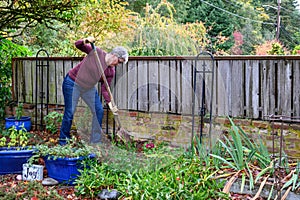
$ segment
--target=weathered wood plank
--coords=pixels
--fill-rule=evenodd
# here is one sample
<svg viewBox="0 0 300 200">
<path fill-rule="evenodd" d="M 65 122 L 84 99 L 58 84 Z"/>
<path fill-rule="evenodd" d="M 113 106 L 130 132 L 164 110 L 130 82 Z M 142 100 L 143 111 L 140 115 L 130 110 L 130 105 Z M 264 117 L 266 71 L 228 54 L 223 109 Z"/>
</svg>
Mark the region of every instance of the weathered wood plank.
<svg viewBox="0 0 300 200">
<path fill-rule="evenodd" d="M 252 68 L 251 77 L 253 77 L 249 80 L 251 80 L 250 84 L 252 84 L 248 87 L 250 87 L 249 93 L 251 94 L 251 97 L 249 97 L 249 101 L 251 98 L 251 103 L 249 103 L 249 109 L 250 109 L 252 114 L 248 116 L 251 118 L 258 118 L 259 116 L 259 94 L 260 81 L 259 72 L 259 62 L 256 60 L 251 60 L 250 63 L 252 63 Z M 246 77 L 248 77 L 247 75 L 246 73 Z M 247 95 L 247 92 L 246 93 Z"/>
<path fill-rule="evenodd" d="M 203 99 L 203 95 L 205 95 L 205 89 L 204 87 L 203 89 L 203 84 L 205 76 L 206 75 L 203 75 L 204 70 L 204 66 L 203 66 L 205 63 L 205 69 L 206 67 L 206 62 L 205 62 L 202 60 L 193 60 L 192 65 L 193 77 L 192 82 L 193 80 L 192 86 L 193 84 L 193 93 L 195 90 L 195 112 L 194 110 L 195 115 L 199 115 L 202 108 L 202 99 L 204 100 L 203 110 L 206 106 L 205 102 L 205 98 Z M 194 70 L 196 70 L 196 75 L 194 78 Z M 194 81 L 196 82 L 194 86 Z M 205 88 L 205 83 L 204 82 L 204 86 Z M 193 97 L 192 95 L 191 100 Z M 191 94 L 194 95 L 194 93 Z M 202 90 L 204 89 L 204 91 Z"/>
<path fill-rule="evenodd" d="M 115 100 L 117 105 L 119 109 L 127 109 L 127 105 L 128 101 L 127 102 L 128 96 L 127 90 L 128 84 L 128 80 L 127 65 L 121 65 L 123 66 L 118 66 L 116 69 L 116 84 L 114 87 L 115 92 L 114 93 L 116 100 Z"/>
<path fill-rule="evenodd" d="M 128 63 L 128 101 L 128 109 L 138 110 L 137 109 L 137 99 L 138 83 L 137 74 L 138 76 L 137 62 L 130 62 L 132 63 Z"/>
<path fill-rule="evenodd" d="M 237 60 L 236 61 L 232 61 L 231 78 L 231 112 L 233 117 L 243 117 L 244 113 L 243 114 L 244 108 L 244 104 L 243 106 L 244 99 L 243 92 L 243 61 Z"/>
<path fill-rule="evenodd" d="M 57 104 L 57 87 L 58 89 L 57 80 L 57 69 L 56 64 L 57 62 L 50 61 L 49 64 L 49 75 L 47 78 L 47 74 L 46 72 L 46 77 L 44 74 L 44 79 L 49 80 L 48 86 L 49 88 L 48 95 L 49 93 L 49 102 L 55 102 L 53 103 Z M 47 86 L 45 83 L 45 87 Z M 46 90 L 47 92 L 47 88 L 45 88 Z M 56 76 L 53 76 L 54 75 Z M 46 97 L 47 99 L 47 96 Z"/>
<path fill-rule="evenodd" d="M 293 64 L 293 77 L 292 81 L 293 85 L 293 99 L 292 97 L 293 103 L 293 116 L 300 116 L 300 86 L 299 88 L 300 82 L 300 62 L 299 60 L 295 61 L 294 59 Z"/>
<path fill-rule="evenodd" d="M 149 84 L 148 88 L 149 90 L 149 111 L 156 112 L 154 111 L 158 111 L 159 107 L 159 83 L 158 66 L 158 62 L 156 61 L 149 61 L 149 78 L 148 76 Z"/>
<path fill-rule="evenodd" d="M 182 108 L 182 113 L 185 114 L 191 114 L 192 112 L 192 96 L 193 92 L 192 83 L 192 70 L 191 61 L 189 60 L 183 60 L 182 63 L 182 78 L 181 82 L 182 94 L 182 98 L 181 102 Z"/>
<path fill-rule="evenodd" d="M 169 86 L 170 81 L 169 62 L 170 61 L 163 61 L 159 62 L 159 103 L 160 101 L 159 107 L 159 111 L 162 112 L 169 112 L 170 110 L 169 97 L 170 99 L 170 84 Z"/>
<path fill-rule="evenodd" d="M 178 76 L 178 70 L 177 61 L 171 60 L 170 61 L 170 112 L 175 113 L 179 112 L 178 111 L 179 98 L 178 100 L 179 96 L 180 98 L 178 91 L 178 86 L 179 88 L 178 81 L 180 81 L 180 80 Z"/>
<path fill-rule="evenodd" d="M 268 60 L 264 61 L 262 61 L 262 92 L 263 92 L 262 96 L 262 100 L 263 116 L 267 116 L 269 115 L 276 114 L 275 107 L 275 94 L 274 85 L 271 84 L 275 82 L 274 80 L 275 78 L 275 64 L 277 65 L 274 61 Z"/>
<path fill-rule="evenodd" d="M 210 108 L 212 102 L 212 104 L 214 103 L 214 99 L 215 91 L 213 87 L 215 84 L 213 78 L 213 60 L 209 59 L 205 61 L 206 65 L 206 71 L 209 71 L 206 74 L 205 84 L 206 96 L 206 114 L 209 114 L 210 112 Z M 214 112 L 214 108 L 212 106 L 212 113 Z"/>
<path fill-rule="evenodd" d="M 290 116 L 291 112 L 291 101 L 292 97 L 291 88 L 291 66 L 289 62 L 287 61 L 282 61 L 278 62 L 278 79 L 277 83 L 278 91 L 278 95 L 277 99 L 278 99 L 277 105 L 278 109 L 278 113 L 280 113 L 283 115 L 285 115 Z"/>
<path fill-rule="evenodd" d="M 138 82 L 138 89 L 137 87 L 138 93 L 138 110 L 143 111 L 148 111 L 148 65 L 147 61 L 142 61 L 138 63 L 138 69 L 137 67 L 138 74 L 138 78 L 137 76 Z"/>
<path fill-rule="evenodd" d="M 217 87 L 216 91 L 217 107 L 217 113 L 215 113 L 219 116 L 226 116 L 231 114 L 230 111 L 230 105 L 231 99 L 230 101 L 231 91 L 230 82 L 231 76 L 230 63 L 227 61 L 219 61 L 217 67 L 216 65 Z"/>
</svg>

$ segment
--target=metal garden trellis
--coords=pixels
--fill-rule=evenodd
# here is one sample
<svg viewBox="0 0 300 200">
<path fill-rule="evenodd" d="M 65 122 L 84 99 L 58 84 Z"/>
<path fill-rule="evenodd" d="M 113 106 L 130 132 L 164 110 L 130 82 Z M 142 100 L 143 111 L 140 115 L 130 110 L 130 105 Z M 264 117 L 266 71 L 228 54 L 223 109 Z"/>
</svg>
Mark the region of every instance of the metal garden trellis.
<svg viewBox="0 0 300 200">
<path fill-rule="evenodd" d="M 35 130 L 37 130 L 38 124 L 41 131 L 44 127 L 43 126 L 43 109 L 45 106 L 46 110 L 46 115 L 48 114 L 49 110 L 48 106 L 49 102 L 49 55 L 47 51 L 43 49 L 42 49 L 37 52 L 36 56 L 36 60 L 35 87 Z M 46 72 L 46 90 L 45 92 L 44 83 L 44 69 Z M 40 103 L 40 123 L 38 123 L 38 106 Z M 41 57 L 39 58 L 40 53 L 42 53 L 43 51 L 46 55 L 46 57 Z M 45 102 L 44 104 L 44 99 L 46 99 Z M 39 100 L 38 102 L 38 98 L 39 96 Z M 46 92 L 46 97 L 45 95 Z"/>
<path fill-rule="evenodd" d="M 199 72 L 202 76 L 202 87 L 200 92 L 201 94 L 201 99 L 199 111 L 200 119 L 200 134 L 199 136 L 200 144 L 202 144 L 203 131 L 204 119 L 205 114 L 206 116 L 207 104 L 209 104 L 209 127 L 208 131 L 209 143 L 209 149 L 213 148 L 212 147 L 211 141 L 212 117 L 212 101 L 213 97 L 214 65 L 214 59 L 213 55 L 209 52 L 206 52 L 200 51 L 200 53 L 196 56 L 195 61 L 195 63 L 193 71 L 193 88 L 192 109 L 192 130 L 191 143 L 191 147 L 193 147 L 194 141 L 195 119 L 195 113 L 196 93 L 197 79 L 197 75 Z M 201 55 L 208 55 L 212 63 L 212 65 L 211 70 L 208 69 L 206 63 L 205 59 L 204 58 L 201 70 L 197 70 L 197 62 L 199 59 Z M 206 78 L 207 74 L 211 74 L 210 95 L 211 93 L 209 102 L 206 102 Z"/>
</svg>

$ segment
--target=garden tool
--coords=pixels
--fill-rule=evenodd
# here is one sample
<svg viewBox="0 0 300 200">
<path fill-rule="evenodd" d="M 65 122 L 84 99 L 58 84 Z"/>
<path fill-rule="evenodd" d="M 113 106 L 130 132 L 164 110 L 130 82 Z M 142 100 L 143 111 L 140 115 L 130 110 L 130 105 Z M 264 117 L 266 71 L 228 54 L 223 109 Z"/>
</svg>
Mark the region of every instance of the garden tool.
<svg viewBox="0 0 300 200">
<path fill-rule="evenodd" d="M 116 105 L 111 91 L 105 75 L 97 52 L 96 47 L 93 42 L 91 45 L 93 49 L 97 66 L 98 66 L 104 83 L 108 93 L 109 93 L 110 99 L 113 107 L 114 106 Z M 113 113 L 114 118 L 117 123 L 118 127 L 118 130 L 116 134 L 120 140 L 121 140 L 126 144 L 132 141 L 130 136 L 129 132 L 125 130 L 122 126 L 121 121 L 120 121 L 118 113 Z"/>
</svg>

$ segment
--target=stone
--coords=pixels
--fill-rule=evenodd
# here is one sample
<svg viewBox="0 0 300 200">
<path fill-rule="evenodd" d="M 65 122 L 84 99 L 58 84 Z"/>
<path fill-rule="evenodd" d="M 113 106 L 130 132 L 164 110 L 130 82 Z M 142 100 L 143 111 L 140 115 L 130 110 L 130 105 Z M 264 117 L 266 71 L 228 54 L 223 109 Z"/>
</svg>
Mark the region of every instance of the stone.
<svg viewBox="0 0 300 200">
<path fill-rule="evenodd" d="M 117 200 L 120 194 L 117 190 L 113 190 L 109 192 L 107 189 L 103 189 L 98 195 L 98 197 L 102 200 Z"/>
<path fill-rule="evenodd" d="M 17 175 L 16 178 L 19 182 L 20 181 L 22 180 L 22 175 Z"/>
<path fill-rule="evenodd" d="M 45 178 L 42 182 L 43 185 L 48 186 L 58 185 L 60 183 L 58 181 L 52 178 L 48 177 L 49 178 Z"/>
</svg>

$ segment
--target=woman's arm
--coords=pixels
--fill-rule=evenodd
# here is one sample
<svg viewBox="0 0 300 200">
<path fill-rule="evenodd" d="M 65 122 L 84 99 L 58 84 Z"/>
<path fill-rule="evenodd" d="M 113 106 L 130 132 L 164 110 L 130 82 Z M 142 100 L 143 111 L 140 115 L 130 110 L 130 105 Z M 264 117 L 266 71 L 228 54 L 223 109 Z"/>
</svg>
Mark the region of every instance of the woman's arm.
<svg viewBox="0 0 300 200">
<path fill-rule="evenodd" d="M 92 48 L 90 44 L 89 43 L 85 43 L 84 40 L 86 39 L 80 39 L 76 41 L 75 44 L 76 48 L 87 54 L 92 51 Z"/>
</svg>

